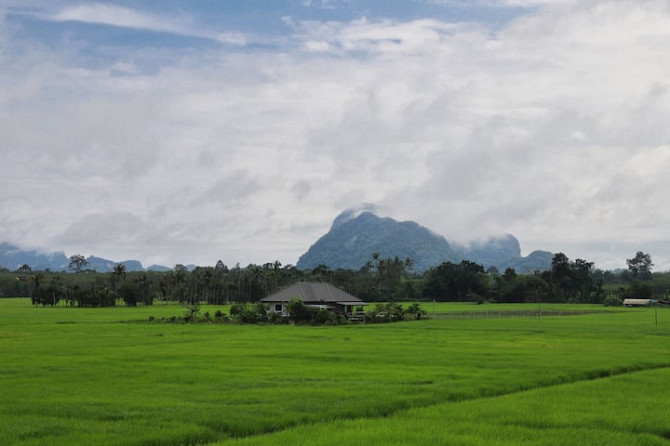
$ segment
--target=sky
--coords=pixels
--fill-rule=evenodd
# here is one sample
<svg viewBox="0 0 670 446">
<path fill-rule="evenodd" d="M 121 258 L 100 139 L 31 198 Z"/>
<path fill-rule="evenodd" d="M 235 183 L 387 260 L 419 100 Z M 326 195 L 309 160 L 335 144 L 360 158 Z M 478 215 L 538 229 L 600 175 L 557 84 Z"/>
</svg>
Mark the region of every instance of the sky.
<svg viewBox="0 0 670 446">
<path fill-rule="evenodd" d="M 651 255 L 657 272 L 670 269 L 670 13 L 668 0 L 309 0 L 91 1 L 1 0 L 0 13 L 0 240 L 24 247 L 155 264 L 244 265 L 276 261 L 292 265 L 324 233 L 343 210 L 370 202 L 385 216 L 415 221 L 460 244 L 510 232 L 519 239 L 524 256 L 538 248 L 592 261 L 602 269 L 623 268 L 639 249 Z"/>
</svg>

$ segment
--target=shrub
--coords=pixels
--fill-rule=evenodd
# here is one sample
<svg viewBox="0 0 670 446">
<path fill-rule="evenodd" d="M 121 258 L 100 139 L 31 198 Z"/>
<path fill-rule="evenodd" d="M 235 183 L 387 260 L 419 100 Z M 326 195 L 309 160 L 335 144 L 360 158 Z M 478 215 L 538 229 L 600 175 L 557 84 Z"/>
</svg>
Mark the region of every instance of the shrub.
<svg viewBox="0 0 670 446">
<path fill-rule="evenodd" d="M 404 311 L 401 304 L 393 302 L 385 303 L 381 303 L 375 304 L 375 307 L 366 312 L 365 319 L 366 323 L 372 323 L 389 322 L 403 320 L 404 316 Z"/>
<path fill-rule="evenodd" d="M 272 324 L 288 324 L 289 320 L 288 318 L 284 317 L 281 314 L 274 312 L 268 314 L 268 322 Z"/>
<path fill-rule="evenodd" d="M 337 318 L 335 314 L 325 309 L 321 309 L 316 312 L 313 322 L 319 325 L 337 325 Z"/>
<path fill-rule="evenodd" d="M 244 305 L 239 303 L 234 303 L 236 304 L 232 304 L 229 311 L 231 316 L 235 316 L 241 313 L 244 309 Z"/>
<path fill-rule="evenodd" d="M 606 297 L 605 298 L 603 302 L 605 306 L 621 306 L 622 304 L 622 299 L 615 295 L 611 294 Z"/>
<path fill-rule="evenodd" d="M 301 299 L 294 298 L 288 305 L 287 309 L 289 314 L 290 319 L 297 323 L 311 322 L 315 320 L 317 316 L 319 310 L 305 306 Z"/>
<path fill-rule="evenodd" d="M 198 313 L 200 312 L 200 308 L 199 305 L 195 304 L 193 305 L 186 305 L 186 312 L 183 318 L 185 323 L 186 322 L 194 322 L 197 317 Z"/>
<path fill-rule="evenodd" d="M 244 323 L 255 323 L 262 322 L 267 320 L 267 309 L 264 304 L 259 302 L 254 304 L 245 304 L 247 305 L 236 304 L 232 306 L 230 311 L 232 316 L 239 322 Z"/>
<path fill-rule="evenodd" d="M 421 308 L 419 304 L 415 302 L 410 305 L 404 312 L 405 317 L 409 317 L 418 320 L 424 318 L 427 313 L 426 311 Z"/>
</svg>

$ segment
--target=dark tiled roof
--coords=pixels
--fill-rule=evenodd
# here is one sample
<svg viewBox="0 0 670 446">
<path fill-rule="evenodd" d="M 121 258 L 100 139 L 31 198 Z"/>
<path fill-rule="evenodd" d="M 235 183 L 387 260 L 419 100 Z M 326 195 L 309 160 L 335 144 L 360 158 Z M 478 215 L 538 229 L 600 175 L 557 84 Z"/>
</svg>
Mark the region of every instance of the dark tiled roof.
<svg viewBox="0 0 670 446">
<path fill-rule="evenodd" d="M 293 285 L 277 292 L 260 300 L 262 302 L 288 302 L 295 298 L 301 299 L 305 303 L 320 303 L 361 304 L 365 303 L 358 298 L 342 290 L 324 282 L 298 282 Z"/>
</svg>

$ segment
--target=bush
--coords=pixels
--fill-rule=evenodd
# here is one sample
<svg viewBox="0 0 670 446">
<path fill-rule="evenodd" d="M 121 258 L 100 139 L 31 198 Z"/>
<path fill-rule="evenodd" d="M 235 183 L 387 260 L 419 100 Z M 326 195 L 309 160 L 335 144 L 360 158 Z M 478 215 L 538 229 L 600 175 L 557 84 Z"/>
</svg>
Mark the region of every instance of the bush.
<svg viewBox="0 0 670 446">
<path fill-rule="evenodd" d="M 396 321 L 404 319 L 404 311 L 401 304 L 390 302 L 385 304 L 381 303 L 375 304 L 375 307 L 368 311 L 365 316 L 366 323 L 379 323 Z"/>
<path fill-rule="evenodd" d="M 315 317 L 313 321 L 319 325 L 337 325 L 337 318 L 335 314 L 325 309 L 319 309 L 316 313 Z"/>
<path fill-rule="evenodd" d="M 415 302 L 410 305 L 404 312 L 405 317 L 410 317 L 417 320 L 424 318 L 426 316 L 427 312 L 421 308 L 419 304 Z"/>
<path fill-rule="evenodd" d="M 231 316 L 235 316 L 241 313 L 244 309 L 244 305 L 239 303 L 234 303 L 236 304 L 232 304 L 229 311 Z"/>
<path fill-rule="evenodd" d="M 254 304 L 248 304 L 244 305 L 240 304 L 234 304 L 230 310 L 231 316 L 241 323 L 255 323 L 267 321 L 267 309 L 263 303 L 256 303 Z"/>
<path fill-rule="evenodd" d="M 290 319 L 297 323 L 309 323 L 316 320 L 319 310 L 305 306 L 302 300 L 294 298 L 288 305 L 288 311 Z"/>
<path fill-rule="evenodd" d="M 621 306 L 622 304 L 622 300 L 620 297 L 611 294 L 606 297 L 605 298 L 603 302 L 605 306 Z"/>
<path fill-rule="evenodd" d="M 193 305 L 186 305 L 186 312 L 183 318 L 185 323 L 186 322 L 194 322 L 198 316 L 200 309 L 199 305 L 195 304 Z"/>
<path fill-rule="evenodd" d="M 289 320 L 288 318 L 284 317 L 281 314 L 274 312 L 270 313 L 268 313 L 268 323 L 273 324 L 288 324 Z"/>
</svg>

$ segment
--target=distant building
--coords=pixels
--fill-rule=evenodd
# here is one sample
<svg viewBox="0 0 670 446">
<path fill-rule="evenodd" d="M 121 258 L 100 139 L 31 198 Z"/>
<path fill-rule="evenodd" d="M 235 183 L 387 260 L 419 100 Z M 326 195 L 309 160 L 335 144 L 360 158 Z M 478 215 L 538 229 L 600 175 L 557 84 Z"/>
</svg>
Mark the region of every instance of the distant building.
<svg viewBox="0 0 670 446">
<path fill-rule="evenodd" d="M 640 299 L 626 298 L 623 302 L 623 306 L 630 307 L 643 307 L 651 305 L 655 301 L 652 299 Z"/>
<path fill-rule="evenodd" d="M 288 316 L 288 304 L 294 299 L 302 300 L 303 304 L 308 307 L 323 309 L 336 313 L 341 314 L 352 320 L 362 317 L 363 307 L 368 304 L 364 302 L 360 299 L 334 286 L 324 282 L 298 282 L 293 285 L 277 292 L 260 300 L 261 303 L 269 304 L 269 312 L 273 313 L 277 313 L 283 316 Z"/>
</svg>

